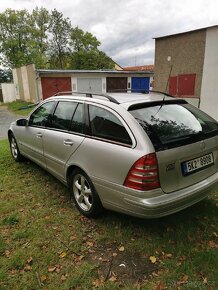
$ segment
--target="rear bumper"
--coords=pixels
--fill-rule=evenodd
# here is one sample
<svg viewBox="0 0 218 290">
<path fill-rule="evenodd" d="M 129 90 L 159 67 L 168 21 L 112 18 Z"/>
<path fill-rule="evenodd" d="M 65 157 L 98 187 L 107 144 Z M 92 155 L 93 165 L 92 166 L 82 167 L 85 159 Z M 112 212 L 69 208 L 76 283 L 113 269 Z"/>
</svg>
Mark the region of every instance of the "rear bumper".
<svg viewBox="0 0 218 290">
<path fill-rule="evenodd" d="M 141 192 L 134 190 L 129 189 L 125 187 L 112 184 L 106 184 L 102 181 L 96 180 L 92 180 L 95 186 L 104 207 L 113 210 L 135 216 L 145 218 L 156 218 L 168 215 L 177 212 L 194 204 L 207 197 L 209 193 L 213 191 L 218 184 L 218 172 L 198 183 L 188 187 L 181 190 L 176 191 L 169 194 L 166 194 L 160 189 L 148 192 Z"/>
</svg>

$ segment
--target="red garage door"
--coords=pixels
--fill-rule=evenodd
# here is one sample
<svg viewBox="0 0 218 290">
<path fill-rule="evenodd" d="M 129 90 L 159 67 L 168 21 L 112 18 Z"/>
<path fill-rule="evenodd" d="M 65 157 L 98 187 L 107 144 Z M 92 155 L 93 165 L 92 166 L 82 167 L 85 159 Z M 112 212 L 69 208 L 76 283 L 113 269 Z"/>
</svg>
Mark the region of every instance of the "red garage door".
<svg viewBox="0 0 218 290">
<path fill-rule="evenodd" d="M 196 74 L 188 74 L 184 75 L 179 75 L 178 80 L 178 95 L 181 96 L 185 96 L 183 95 L 189 96 L 193 96 L 195 93 L 195 84 Z"/>
<path fill-rule="evenodd" d="M 186 74 L 184 75 L 174 76 L 170 77 L 169 86 L 169 93 L 174 96 L 185 97 L 190 97 L 195 95 L 195 86 L 196 74 Z"/>
<path fill-rule="evenodd" d="M 42 93 L 43 99 L 45 99 L 52 96 L 57 93 L 60 92 L 72 91 L 71 84 L 71 78 L 69 77 L 42 77 L 41 80 L 42 89 Z"/>
</svg>

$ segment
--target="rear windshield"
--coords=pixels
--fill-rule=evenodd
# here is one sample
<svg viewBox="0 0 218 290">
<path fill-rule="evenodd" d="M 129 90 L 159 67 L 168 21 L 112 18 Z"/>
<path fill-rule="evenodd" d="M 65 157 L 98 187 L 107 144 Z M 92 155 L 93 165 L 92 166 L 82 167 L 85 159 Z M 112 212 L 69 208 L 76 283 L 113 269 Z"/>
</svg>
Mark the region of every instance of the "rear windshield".
<svg viewBox="0 0 218 290">
<path fill-rule="evenodd" d="M 214 119 L 210 117 L 206 114 L 193 106 L 189 104 L 169 104 L 151 106 L 130 110 L 130 112 L 140 124 L 149 136 L 156 150 L 163 150 L 163 149 L 176 147 L 195 142 L 214 136 L 218 134 L 218 123 Z"/>
</svg>

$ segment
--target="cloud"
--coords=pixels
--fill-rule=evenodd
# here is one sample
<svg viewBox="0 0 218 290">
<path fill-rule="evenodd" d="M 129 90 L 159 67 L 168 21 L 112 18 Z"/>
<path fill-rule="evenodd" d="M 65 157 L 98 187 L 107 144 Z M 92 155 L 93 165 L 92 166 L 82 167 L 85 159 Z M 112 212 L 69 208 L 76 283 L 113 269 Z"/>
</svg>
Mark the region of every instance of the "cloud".
<svg viewBox="0 0 218 290">
<path fill-rule="evenodd" d="M 35 0 L 31 1 L 27 0 L 8 0 L 1 3 L 0 11 L 3 11 L 7 8 L 31 10 L 37 6 L 46 8 L 50 10 L 55 8 L 63 13 L 65 17 L 69 17 L 73 26 L 78 26 L 84 30 L 93 33 L 101 43 L 101 49 L 114 59 L 118 63 L 122 66 L 152 64 L 154 61 L 154 41 L 152 38 L 186 31 L 218 24 L 217 9 L 218 11 L 218 2 L 213 0 L 176 0 L 178 1 L 170 0 L 112 0 L 108 1 L 100 0 L 74 0 L 70 2 L 67 0 L 51 0 L 47 1 Z"/>
</svg>

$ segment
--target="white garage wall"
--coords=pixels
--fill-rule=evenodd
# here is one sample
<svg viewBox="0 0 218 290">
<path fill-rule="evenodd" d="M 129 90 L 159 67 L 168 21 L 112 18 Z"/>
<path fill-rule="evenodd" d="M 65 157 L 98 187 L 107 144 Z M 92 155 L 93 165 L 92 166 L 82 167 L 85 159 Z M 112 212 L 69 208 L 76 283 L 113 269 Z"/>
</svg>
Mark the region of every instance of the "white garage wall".
<svg viewBox="0 0 218 290">
<path fill-rule="evenodd" d="M 21 69 L 23 83 L 24 95 L 24 99 L 26 100 L 30 100 L 29 82 L 28 79 L 27 70 L 27 66 L 22 66 Z"/>
<path fill-rule="evenodd" d="M 19 90 L 18 80 L 17 71 L 16 69 L 12 69 L 13 79 L 14 84 L 15 88 L 16 99 L 20 99 Z"/>
<path fill-rule="evenodd" d="M 218 27 L 207 28 L 206 37 L 205 56 L 204 61 L 203 72 L 201 92 L 201 98 L 200 109 L 201 109 L 210 115 L 218 121 Z"/>
<path fill-rule="evenodd" d="M 13 83 L 2 83 L 1 86 L 2 86 L 3 102 L 6 103 L 16 101 L 16 96 L 15 87 Z"/>
</svg>

